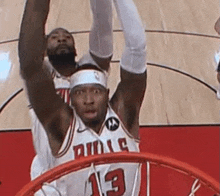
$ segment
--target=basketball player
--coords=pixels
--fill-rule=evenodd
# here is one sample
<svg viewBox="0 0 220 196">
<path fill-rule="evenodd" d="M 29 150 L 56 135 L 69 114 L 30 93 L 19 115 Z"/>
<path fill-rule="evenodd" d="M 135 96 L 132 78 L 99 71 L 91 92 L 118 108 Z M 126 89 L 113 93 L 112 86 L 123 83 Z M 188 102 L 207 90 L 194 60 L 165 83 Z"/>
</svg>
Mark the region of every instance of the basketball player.
<svg viewBox="0 0 220 196">
<path fill-rule="evenodd" d="M 21 73 L 26 85 L 28 96 L 31 103 L 47 134 L 51 152 L 46 158 L 51 168 L 67 161 L 77 159 L 81 157 L 95 154 L 110 153 L 124 151 L 138 151 L 138 144 L 139 114 L 146 87 L 146 44 L 144 31 L 136 8 L 132 0 L 114 0 L 117 13 L 123 29 L 125 40 L 125 48 L 120 62 L 121 70 L 121 80 L 113 96 L 109 101 L 108 97 L 107 80 L 106 74 L 100 69 L 88 63 L 81 66 L 70 78 L 71 98 L 73 108 L 63 102 L 61 98 L 57 95 L 50 75 L 43 67 L 43 54 L 44 48 L 43 44 L 35 46 L 31 51 L 25 44 L 29 38 L 25 33 L 21 31 L 19 45 L 19 52 Z M 69 175 L 56 181 L 56 186 L 62 195 L 99 195 L 96 184 L 99 183 L 104 195 L 137 195 L 139 190 L 139 173 L 137 164 L 108 164 L 95 168 L 91 168 L 77 172 L 77 175 Z M 45 7 L 50 5 L 38 0 Z M 28 59 L 23 57 L 22 53 L 27 54 Z M 44 24 L 47 17 L 43 17 Z M 37 35 L 43 34 L 43 30 Z M 99 178 L 95 178 L 98 174 Z"/>
<path fill-rule="evenodd" d="M 109 66 L 112 55 L 112 4 L 111 0 L 102 1 L 98 0 L 91 0 L 91 8 L 93 15 L 93 22 L 90 34 L 89 35 L 89 52 L 82 57 L 77 63 L 76 60 L 76 56 L 77 54 L 75 46 L 75 41 L 72 35 L 64 28 L 56 28 L 50 32 L 46 39 L 46 58 L 44 58 L 44 66 L 48 69 L 52 76 L 57 93 L 62 97 L 64 102 L 70 104 L 69 93 L 69 81 L 70 77 L 77 67 L 84 63 L 91 63 L 106 71 L 108 71 Z M 49 146 L 47 139 L 46 132 L 44 131 L 39 132 L 39 129 L 42 130 L 42 125 L 39 121 L 33 109 L 30 109 L 33 127 L 32 128 L 33 140 L 36 153 L 37 154 L 34 159 L 31 168 L 31 179 L 34 179 L 48 169 L 45 157 L 50 149 L 48 149 L 44 146 Z M 43 17 L 46 17 L 49 7 L 49 2 L 45 1 L 48 6 L 43 9 L 38 8 L 41 2 L 35 1 L 27 1 L 23 18 L 23 24 L 21 27 L 21 32 L 25 32 L 26 36 L 32 36 L 32 33 L 39 30 L 39 26 L 44 30 L 44 21 L 42 21 Z M 34 47 L 35 42 L 29 41 L 27 47 Z M 42 33 L 39 41 L 45 38 Z M 29 21 L 36 23 L 37 25 L 33 25 Z M 20 54 L 25 56 L 25 53 Z M 97 36 L 99 39 L 97 43 Z"/>
<path fill-rule="evenodd" d="M 220 99 L 220 61 L 218 62 L 217 73 L 217 79 L 219 83 L 219 86 L 217 90 L 217 98 Z M 220 17 L 219 17 L 215 24 L 214 29 L 215 27 L 216 32 L 220 35 Z"/>
</svg>

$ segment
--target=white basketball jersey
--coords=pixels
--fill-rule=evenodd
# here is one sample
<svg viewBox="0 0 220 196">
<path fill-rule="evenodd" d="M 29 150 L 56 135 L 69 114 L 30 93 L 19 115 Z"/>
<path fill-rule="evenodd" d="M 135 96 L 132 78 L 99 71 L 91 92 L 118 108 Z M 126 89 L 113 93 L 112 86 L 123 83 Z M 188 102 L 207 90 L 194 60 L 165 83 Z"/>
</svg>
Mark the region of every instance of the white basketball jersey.
<svg viewBox="0 0 220 196">
<path fill-rule="evenodd" d="M 133 138 L 127 131 L 118 117 L 112 109 L 108 107 L 108 111 L 104 122 L 99 134 L 95 133 L 94 131 L 84 125 L 81 119 L 75 114 L 75 118 L 73 121 L 72 127 L 69 129 L 64 142 L 58 154 L 53 161 L 54 167 L 68 161 L 91 155 L 100 155 L 104 153 L 111 153 L 124 151 L 135 152 L 139 152 L 138 141 Z M 100 185 L 103 196 L 118 195 L 134 195 L 134 196 L 138 195 L 140 183 L 140 166 L 136 163 L 115 163 L 113 164 L 106 164 L 84 169 L 57 180 L 57 187 L 60 191 L 62 195 L 79 195 L 98 196 L 98 183 Z"/>
</svg>

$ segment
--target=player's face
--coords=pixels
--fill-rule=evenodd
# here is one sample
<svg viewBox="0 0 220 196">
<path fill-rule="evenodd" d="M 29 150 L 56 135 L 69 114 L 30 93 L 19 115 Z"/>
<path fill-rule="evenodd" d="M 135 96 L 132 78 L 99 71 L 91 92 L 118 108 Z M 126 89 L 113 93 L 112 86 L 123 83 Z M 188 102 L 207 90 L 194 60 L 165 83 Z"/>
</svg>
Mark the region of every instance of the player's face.
<svg viewBox="0 0 220 196">
<path fill-rule="evenodd" d="M 74 53 L 76 57 L 76 54 L 75 45 L 73 37 L 69 32 L 63 29 L 55 29 L 49 36 L 47 40 L 47 54 L 50 55 L 63 55 L 73 53 Z"/>
<path fill-rule="evenodd" d="M 93 84 L 85 84 L 87 85 L 82 85 L 74 87 L 74 88 L 71 92 L 71 98 L 72 104 L 76 111 L 76 112 L 85 124 L 92 123 L 102 123 L 102 120 L 104 120 L 106 114 L 108 102 L 108 98 L 109 90 L 106 89 L 99 85 Z"/>
</svg>

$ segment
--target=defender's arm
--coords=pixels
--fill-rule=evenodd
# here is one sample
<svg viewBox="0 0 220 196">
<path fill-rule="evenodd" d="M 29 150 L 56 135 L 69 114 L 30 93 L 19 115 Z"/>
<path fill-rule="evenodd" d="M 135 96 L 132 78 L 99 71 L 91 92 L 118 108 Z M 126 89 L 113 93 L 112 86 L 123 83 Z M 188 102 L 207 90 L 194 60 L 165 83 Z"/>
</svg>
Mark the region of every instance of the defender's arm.
<svg viewBox="0 0 220 196">
<path fill-rule="evenodd" d="M 112 19 L 112 0 L 90 0 L 91 9 L 93 14 L 93 21 L 91 29 L 89 36 L 89 47 L 90 53 L 95 62 L 99 65 L 100 68 L 106 71 L 108 71 L 113 51 L 113 40 Z"/>
</svg>

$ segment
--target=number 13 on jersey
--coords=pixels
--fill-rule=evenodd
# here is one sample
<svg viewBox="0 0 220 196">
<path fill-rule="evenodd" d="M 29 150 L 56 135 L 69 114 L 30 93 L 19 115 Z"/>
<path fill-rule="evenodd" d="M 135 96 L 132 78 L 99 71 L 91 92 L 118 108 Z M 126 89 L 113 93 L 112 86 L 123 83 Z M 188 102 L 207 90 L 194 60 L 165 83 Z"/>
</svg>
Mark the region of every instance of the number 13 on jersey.
<svg viewBox="0 0 220 196">
<path fill-rule="evenodd" d="M 104 190 L 106 194 L 103 193 L 103 188 L 100 182 L 100 174 L 99 172 L 95 173 L 93 173 L 90 175 L 88 180 L 91 186 L 92 190 L 92 195 L 90 196 L 121 196 L 125 193 L 126 189 L 125 185 L 124 170 L 120 168 L 118 169 L 116 169 L 105 174 L 103 181 L 107 183 L 110 182 L 112 187 L 110 190 Z M 100 194 L 100 191 L 102 191 L 102 194 Z M 99 188 L 100 186 L 100 190 L 99 192 Z"/>
</svg>

